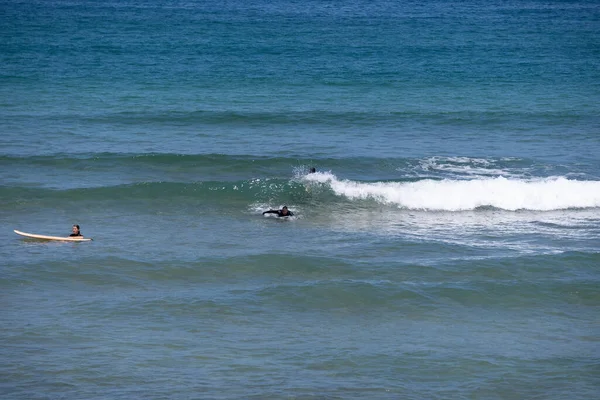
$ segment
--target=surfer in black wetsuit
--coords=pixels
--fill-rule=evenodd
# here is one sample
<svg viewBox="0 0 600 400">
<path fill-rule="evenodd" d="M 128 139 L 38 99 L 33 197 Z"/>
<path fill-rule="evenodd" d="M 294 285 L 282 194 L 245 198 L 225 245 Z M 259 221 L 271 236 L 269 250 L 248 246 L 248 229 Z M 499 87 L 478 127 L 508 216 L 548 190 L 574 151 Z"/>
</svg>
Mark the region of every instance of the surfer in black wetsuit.
<svg viewBox="0 0 600 400">
<path fill-rule="evenodd" d="M 283 206 L 281 210 L 273 210 L 271 209 L 262 213 L 263 215 L 268 214 L 277 214 L 279 218 L 280 217 L 293 216 L 294 214 L 290 211 L 288 210 L 287 206 Z"/>
<path fill-rule="evenodd" d="M 76 237 L 83 236 L 80 231 L 80 229 L 79 225 L 73 225 L 72 230 L 72 235 L 71 233 L 70 237 Z"/>
</svg>

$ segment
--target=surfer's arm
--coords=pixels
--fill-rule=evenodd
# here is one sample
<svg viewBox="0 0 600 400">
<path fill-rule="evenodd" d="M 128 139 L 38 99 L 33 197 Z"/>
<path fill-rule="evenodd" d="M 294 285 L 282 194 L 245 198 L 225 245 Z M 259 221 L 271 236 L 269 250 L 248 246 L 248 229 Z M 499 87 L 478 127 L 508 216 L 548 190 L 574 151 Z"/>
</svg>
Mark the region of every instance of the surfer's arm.
<svg viewBox="0 0 600 400">
<path fill-rule="evenodd" d="M 278 215 L 278 210 L 267 210 L 269 211 L 265 211 L 262 213 L 263 215 L 271 213 L 277 213 Z"/>
</svg>

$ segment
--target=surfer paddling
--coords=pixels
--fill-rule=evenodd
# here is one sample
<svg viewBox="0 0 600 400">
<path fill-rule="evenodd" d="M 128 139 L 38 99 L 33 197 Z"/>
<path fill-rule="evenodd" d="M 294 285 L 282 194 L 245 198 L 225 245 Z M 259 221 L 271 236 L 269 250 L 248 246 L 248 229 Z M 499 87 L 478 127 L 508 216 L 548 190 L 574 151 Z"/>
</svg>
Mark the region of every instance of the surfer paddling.
<svg viewBox="0 0 600 400">
<path fill-rule="evenodd" d="M 69 236 L 72 237 L 81 237 L 83 236 L 80 231 L 80 226 L 76 224 L 77 225 L 73 225 L 72 230 L 72 234 Z"/>
<path fill-rule="evenodd" d="M 287 206 L 283 206 L 282 209 L 278 210 L 273 210 L 271 209 L 262 213 L 263 215 L 268 214 L 277 214 L 278 217 L 282 217 L 293 216 L 294 214 L 290 211 L 288 210 Z"/>
</svg>

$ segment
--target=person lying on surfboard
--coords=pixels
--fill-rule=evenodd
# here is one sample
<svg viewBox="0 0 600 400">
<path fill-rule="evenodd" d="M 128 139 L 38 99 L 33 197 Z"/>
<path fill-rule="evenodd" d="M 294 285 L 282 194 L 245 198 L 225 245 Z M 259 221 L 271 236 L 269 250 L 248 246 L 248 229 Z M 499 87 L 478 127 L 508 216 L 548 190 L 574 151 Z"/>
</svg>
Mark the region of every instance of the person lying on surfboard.
<svg viewBox="0 0 600 400">
<path fill-rule="evenodd" d="M 290 211 L 288 210 L 287 206 L 283 206 L 281 210 L 273 210 L 271 209 L 262 213 L 264 215 L 273 213 L 278 215 L 278 217 L 280 217 L 293 216 L 294 214 Z"/>
<path fill-rule="evenodd" d="M 83 236 L 80 231 L 80 226 L 76 224 L 77 225 L 73 225 L 72 230 L 72 235 L 71 233 L 70 237 L 76 237 Z"/>
</svg>

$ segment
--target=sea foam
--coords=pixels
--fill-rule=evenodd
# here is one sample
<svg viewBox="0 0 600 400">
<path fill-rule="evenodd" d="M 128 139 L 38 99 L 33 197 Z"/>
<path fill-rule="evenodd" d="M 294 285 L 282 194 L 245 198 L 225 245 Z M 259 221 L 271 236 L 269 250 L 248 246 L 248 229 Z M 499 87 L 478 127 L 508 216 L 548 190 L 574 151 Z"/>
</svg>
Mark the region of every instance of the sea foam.
<svg viewBox="0 0 600 400">
<path fill-rule="evenodd" d="M 341 180 L 331 173 L 316 173 L 305 176 L 306 181 L 328 185 L 335 194 L 350 199 L 372 199 L 382 203 L 415 210 L 452 211 L 472 210 L 482 207 L 492 207 L 505 210 L 527 210 L 546 211 L 577 208 L 591 208 L 600 207 L 600 181 L 584 181 L 572 180 L 561 177 L 554 177 L 525 180 L 500 177 L 465 180 L 438 180 L 426 179 L 415 182 L 361 182 L 349 180 Z"/>
</svg>

